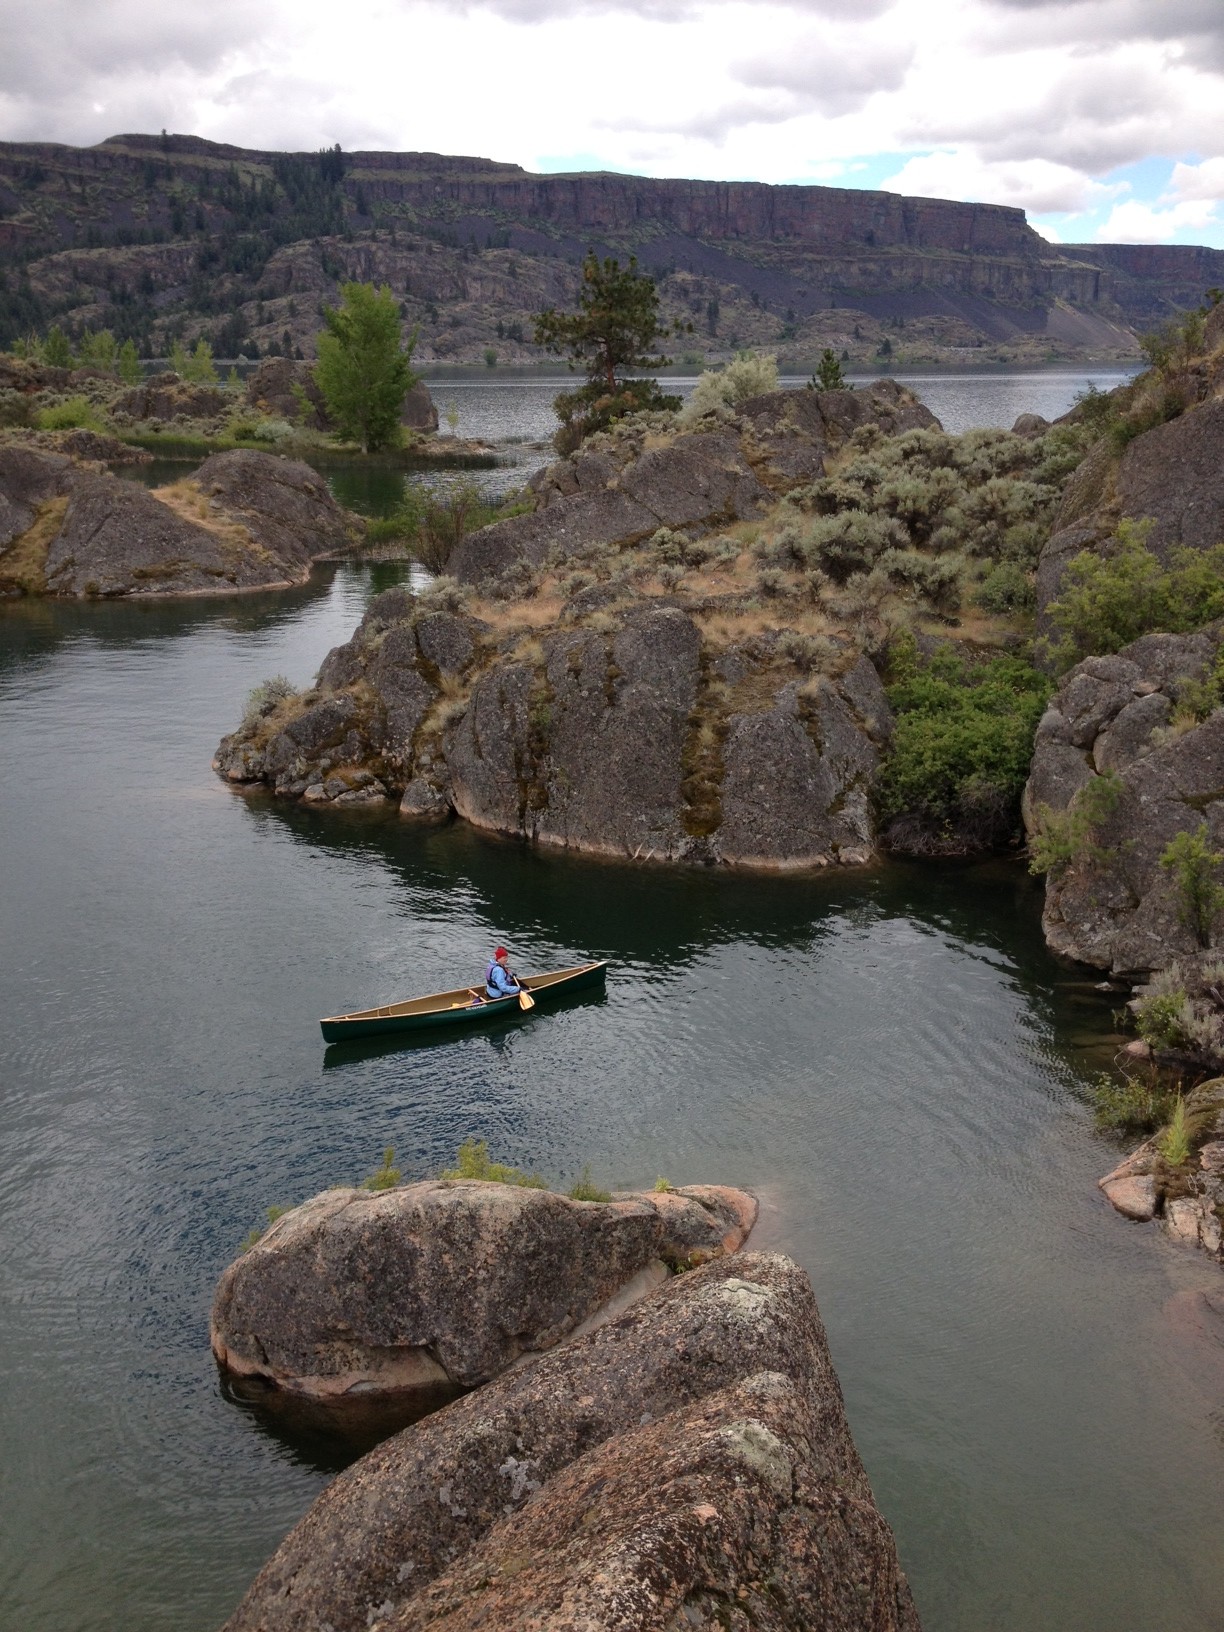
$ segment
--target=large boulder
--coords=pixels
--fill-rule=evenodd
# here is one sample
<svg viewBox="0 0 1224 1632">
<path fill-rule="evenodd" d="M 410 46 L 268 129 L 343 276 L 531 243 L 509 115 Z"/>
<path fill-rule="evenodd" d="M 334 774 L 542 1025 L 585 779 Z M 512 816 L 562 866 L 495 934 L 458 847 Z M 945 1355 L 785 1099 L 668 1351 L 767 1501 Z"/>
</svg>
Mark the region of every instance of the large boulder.
<svg viewBox="0 0 1224 1632">
<path fill-rule="evenodd" d="M 66 455 L 41 451 L 21 444 L 0 445 L 0 552 L 4 551 L 32 527 L 41 507 L 69 491 L 76 471 L 73 460 Z"/>
<path fill-rule="evenodd" d="M 345 1471 L 326 1489 L 257 1576 L 225 1632 L 406 1632 L 410 1628 L 533 1628 L 540 1632 L 675 1632 L 679 1628 L 759 1627 L 774 1632 L 918 1632 L 919 1624 L 888 1526 L 880 1516 L 853 1443 L 810 1283 L 800 1268 L 780 1255 L 742 1254 L 675 1277 L 605 1327 L 504 1376 L 392 1438 Z"/>
<path fill-rule="evenodd" d="M 0 451 L 0 589 L 73 596 L 230 592 L 236 589 L 278 587 L 305 581 L 313 561 L 342 553 L 358 535 L 362 523 L 336 505 L 320 476 L 304 464 L 246 449 L 212 456 L 190 479 L 158 492 L 76 463 L 63 455 L 12 446 Z"/>
<path fill-rule="evenodd" d="M 225 1271 L 217 1288 L 210 1325 L 213 1353 L 226 1372 L 318 1402 L 376 1398 L 426 1409 L 443 1396 L 487 1382 L 524 1355 L 546 1351 L 591 1321 L 613 1299 L 623 1306 L 667 1274 L 667 1265 L 689 1264 L 739 1249 L 756 1219 L 756 1202 L 744 1192 L 707 1187 L 617 1196 L 609 1202 L 579 1202 L 543 1189 L 477 1181 L 434 1180 L 374 1193 L 361 1189 L 332 1189 L 287 1213 Z"/>
<path fill-rule="evenodd" d="M 323 397 L 315 381 L 312 366 L 284 357 L 270 357 L 263 360 L 246 381 L 245 401 L 259 412 L 295 423 L 303 423 L 315 429 L 327 429 L 329 424 Z"/>
<path fill-rule="evenodd" d="M 1195 951 L 1198 943 L 1182 919 L 1176 882 L 1159 859 L 1174 836 L 1206 823 L 1212 848 L 1224 848 L 1224 710 L 1217 709 L 1199 724 L 1170 728 L 1182 684 L 1202 680 L 1213 669 L 1223 636 L 1219 625 L 1190 635 L 1147 635 L 1113 656 L 1087 658 L 1064 677 L 1038 728 L 1023 808 L 1030 836 L 1043 820 L 1043 811 L 1064 812 L 1093 780 L 1108 773 L 1118 777 L 1119 796 L 1082 855 L 1048 874 L 1043 921 L 1047 941 L 1057 952 L 1125 975 L 1163 967 L 1178 955 Z"/>
</svg>

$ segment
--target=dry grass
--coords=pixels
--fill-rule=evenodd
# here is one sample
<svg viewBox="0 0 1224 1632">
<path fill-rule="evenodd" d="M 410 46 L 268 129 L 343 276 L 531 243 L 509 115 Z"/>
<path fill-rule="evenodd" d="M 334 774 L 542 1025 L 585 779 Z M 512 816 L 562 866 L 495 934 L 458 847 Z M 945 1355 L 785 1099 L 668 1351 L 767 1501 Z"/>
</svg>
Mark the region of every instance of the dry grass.
<svg viewBox="0 0 1224 1632">
<path fill-rule="evenodd" d="M 805 635 L 834 635 L 845 632 L 844 627 L 828 614 L 826 609 L 814 604 L 799 605 L 785 604 L 740 610 L 722 609 L 707 614 L 697 613 L 695 618 L 708 644 L 715 650 L 725 649 L 766 633 L 783 628 Z"/>
<path fill-rule="evenodd" d="M 561 597 L 555 591 L 544 591 L 524 601 L 479 600 L 472 602 L 469 608 L 472 615 L 489 625 L 496 635 L 506 638 L 540 629 L 554 628 L 560 619 L 563 603 Z"/>
<path fill-rule="evenodd" d="M 33 525 L 0 554 L 0 583 L 11 583 L 27 594 L 41 594 L 47 591 L 45 568 L 50 546 L 60 531 L 69 500 L 66 496 L 52 500 L 40 507 Z"/>
<path fill-rule="evenodd" d="M 268 552 L 258 545 L 247 528 L 218 514 L 196 483 L 190 479 L 183 479 L 151 491 L 152 496 L 182 519 L 205 530 L 215 537 L 228 552 L 255 553 L 266 556 Z"/>
</svg>

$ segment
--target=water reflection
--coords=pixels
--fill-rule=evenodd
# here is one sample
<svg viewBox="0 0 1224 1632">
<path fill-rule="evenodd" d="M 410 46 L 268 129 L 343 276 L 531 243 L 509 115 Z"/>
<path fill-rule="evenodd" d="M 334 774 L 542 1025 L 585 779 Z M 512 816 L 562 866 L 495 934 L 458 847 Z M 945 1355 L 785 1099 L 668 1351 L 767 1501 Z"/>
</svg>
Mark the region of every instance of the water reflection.
<svg viewBox="0 0 1224 1632">
<path fill-rule="evenodd" d="M 1216 1286 L 1218 1270 L 1111 1214 L 1094 1185 L 1112 1158 L 1080 1099 L 1112 1030 L 1113 995 L 1047 956 L 1040 937 L 1038 884 L 1007 859 L 977 867 L 908 864 L 785 879 L 588 861 L 452 828 L 423 830 L 369 813 L 323 813 L 238 797 L 209 773 L 209 758 L 253 685 L 277 671 L 305 684 L 386 575 L 344 566 L 293 594 L 212 602 L 19 606 L 0 609 L 0 918 L 6 1062 L 0 1081 L 0 1278 L 5 1478 L 0 1484 L 0 1621 L 28 1632 L 201 1632 L 220 1623 L 325 1476 L 221 1395 L 207 1344 L 208 1309 L 216 1277 L 266 1209 L 369 1174 L 388 1142 L 411 1178 L 449 1164 L 461 1139 L 482 1136 L 499 1157 L 568 1184 L 586 1163 L 606 1187 L 720 1179 L 757 1187 L 765 1205 L 755 1244 L 790 1251 L 813 1276 L 858 1442 L 931 1632 L 1201 1631 L 1224 1595 L 1216 1516 L 1223 1458 L 1206 1389 L 1183 1386 L 1173 1299 Z M 525 968 L 610 958 L 606 999 L 574 1001 L 523 1025 L 329 1063 L 318 1016 L 476 977 L 499 939 Z"/>
</svg>

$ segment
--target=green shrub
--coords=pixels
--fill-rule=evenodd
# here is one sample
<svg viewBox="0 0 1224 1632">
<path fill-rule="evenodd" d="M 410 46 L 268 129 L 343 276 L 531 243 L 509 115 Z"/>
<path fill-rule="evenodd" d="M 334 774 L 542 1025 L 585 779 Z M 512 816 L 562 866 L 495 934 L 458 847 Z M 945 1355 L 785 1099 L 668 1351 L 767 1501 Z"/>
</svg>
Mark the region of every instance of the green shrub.
<svg viewBox="0 0 1224 1632">
<path fill-rule="evenodd" d="M 653 1188 L 656 1193 L 672 1193 L 675 1189 L 665 1177 L 661 1176 L 656 1179 L 655 1184 Z"/>
<path fill-rule="evenodd" d="M 297 688 L 283 675 L 278 674 L 260 683 L 249 692 L 244 706 L 243 723 L 247 726 L 253 725 L 258 719 L 270 713 L 282 702 L 298 695 Z"/>
<path fill-rule="evenodd" d="M 1184 1098 L 1178 1095 L 1174 1109 L 1167 1125 L 1157 1140 L 1157 1147 L 1161 1155 L 1170 1166 L 1181 1167 L 1189 1161 L 1192 1152 Z"/>
<path fill-rule="evenodd" d="M 957 554 L 933 556 L 914 550 L 889 549 L 878 558 L 878 570 L 886 574 L 891 583 L 920 597 L 942 614 L 950 614 L 960 610 L 963 594 L 966 562 Z"/>
<path fill-rule="evenodd" d="M 568 1190 L 569 1197 L 574 1200 L 590 1202 L 609 1202 L 612 1198 L 610 1192 L 601 1189 L 594 1184 L 589 1165 L 584 1165 L 579 1180 Z"/>
<path fill-rule="evenodd" d="M 375 1192 L 388 1190 L 398 1185 L 402 1177 L 401 1170 L 394 1166 L 394 1147 L 385 1147 L 381 1165 L 375 1172 L 361 1181 L 360 1187 Z"/>
<path fill-rule="evenodd" d="M 97 409 L 86 397 L 78 395 L 71 397 L 60 403 L 39 411 L 36 418 L 37 428 L 49 431 L 79 428 L 101 433 L 107 430 L 105 421 Z"/>
<path fill-rule="evenodd" d="M 844 513 L 815 518 L 808 526 L 799 548 L 807 566 L 821 569 L 838 582 L 844 582 L 853 574 L 869 570 L 886 549 L 906 547 L 907 539 L 905 529 L 895 519 L 858 510 L 851 510 Z"/>
<path fill-rule="evenodd" d="M 1034 611 L 1036 607 L 1036 589 L 1031 577 L 1016 561 L 1002 561 L 993 567 L 980 584 L 974 596 L 976 603 L 984 610 L 995 615 L 1003 616 Z"/>
<path fill-rule="evenodd" d="M 1029 843 L 1030 871 L 1035 874 L 1059 873 L 1072 863 L 1100 864 L 1114 853 L 1096 844 L 1096 832 L 1116 806 L 1122 790 L 1120 778 L 1112 770 L 1090 778 L 1064 810 L 1056 812 L 1044 804 L 1037 807 Z"/>
<path fill-rule="evenodd" d="M 703 373 L 683 407 L 681 417 L 683 422 L 690 423 L 709 413 L 729 417 L 741 403 L 749 399 L 778 389 L 778 372 L 776 356 L 758 355 L 746 350 L 735 353 L 735 358 L 721 368 L 708 370 Z"/>
<path fill-rule="evenodd" d="M 918 658 L 912 637 L 902 637 L 894 646 L 888 697 L 897 717 L 891 752 L 877 785 L 877 804 L 884 819 L 912 812 L 930 824 L 999 829 L 1002 824 L 1014 826 L 1018 803 L 1028 772 L 1035 729 L 1050 692 L 1050 682 L 1024 661 L 1007 656 L 972 667 L 953 651 L 942 649 L 924 663 Z"/>
<path fill-rule="evenodd" d="M 1160 856 L 1160 867 L 1171 874 L 1177 890 L 1179 921 L 1194 935 L 1199 948 L 1209 947 L 1214 919 L 1224 905 L 1224 889 L 1215 880 L 1215 872 L 1224 860 L 1224 855 L 1210 849 L 1207 823 L 1203 822 L 1194 833 L 1184 831 L 1177 834 Z"/>
<path fill-rule="evenodd" d="M 1179 964 L 1175 963 L 1153 976 L 1142 995 L 1137 999 L 1134 1009 L 1137 1030 L 1144 1041 L 1157 1048 L 1185 1048 L 1188 1041 L 1183 1027 L 1188 1001 Z"/>
<path fill-rule="evenodd" d="M 490 1158 L 485 1140 L 468 1139 L 459 1147 L 455 1167 L 443 1170 L 440 1177 L 449 1180 L 468 1179 L 507 1184 L 534 1189 L 547 1189 L 546 1181 L 533 1174 L 529 1174 L 520 1169 L 494 1161 Z"/>
<path fill-rule="evenodd" d="M 1148 1134 L 1165 1122 L 1172 1108 L 1172 1096 L 1154 1077 L 1146 1080 L 1125 1072 L 1120 1081 L 1102 1072 L 1092 1090 L 1096 1124 L 1101 1130 L 1130 1135 Z"/>
<path fill-rule="evenodd" d="M 1057 664 L 1065 669 L 1086 655 L 1115 653 L 1146 632 L 1188 633 L 1224 614 L 1224 543 L 1204 552 L 1182 547 L 1173 551 L 1167 568 L 1146 545 L 1151 523 L 1122 520 L 1107 555 L 1085 550 L 1068 563 L 1057 599 L 1047 609 L 1061 639 L 1051 649 Z"/>
</svg>

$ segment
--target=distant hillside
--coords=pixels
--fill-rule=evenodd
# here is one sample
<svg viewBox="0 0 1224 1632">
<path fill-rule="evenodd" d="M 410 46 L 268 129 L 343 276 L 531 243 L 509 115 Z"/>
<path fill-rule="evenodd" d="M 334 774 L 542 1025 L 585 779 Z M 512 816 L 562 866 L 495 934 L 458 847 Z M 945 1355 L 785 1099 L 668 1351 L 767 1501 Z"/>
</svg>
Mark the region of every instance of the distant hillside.
<svg viewBox="0 0 1224 1632">
<path fill-rule="evenodd" d="M 149 355 L 163 355 L 173 338 L 209 337 L 218 355 L 312 352 L 321 304 L 334 299 L 338 282 L 351 277 L 390 283 L 420 334 L 420 359 L 477 364 L 491 350 L 501 364 L 540 360 L 530 341 L 533 314 L 546 304 L 573 300 L 579 261 L 588 248 L 636 257 L 657 276 L 666 312 L 694 325 L 677 349 L 691 361 L 724 356 L 740 346 L 770 347 L 793 366 L 807 366 L 825 344 L 861 363 L 1105 358 L 1134 355 L 1134 336 L 1224 281 L 1224 252 L 1180 246 L 1054 246 L 1033 232 L 1021 210 L 848 189 L 647 179 L 613 174 L 539 175 L 488 160 L 416 153 L 284 154 L 246 150 L 191 137 L 127 135 L 85 149 L 49 144 L 0 144 L 0 345 L 57 320 L 71 332 L 107 326 Z"/>
</svg>

